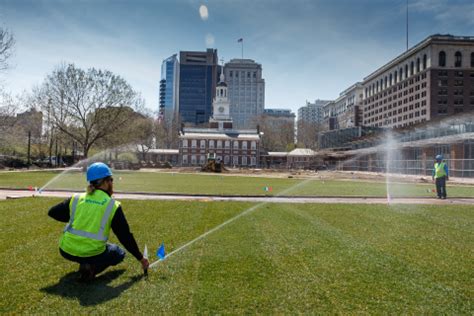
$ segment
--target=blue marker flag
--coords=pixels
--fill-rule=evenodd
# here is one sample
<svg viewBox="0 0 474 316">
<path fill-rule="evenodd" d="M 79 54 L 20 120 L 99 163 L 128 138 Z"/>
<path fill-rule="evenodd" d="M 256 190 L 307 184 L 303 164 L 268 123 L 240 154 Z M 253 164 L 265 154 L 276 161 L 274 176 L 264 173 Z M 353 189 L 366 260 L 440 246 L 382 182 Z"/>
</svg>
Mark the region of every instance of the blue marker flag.
<svg viewBox="0 0 474 316">
<path fill-rule="evenodd" d="M 164 260 L 165 256 L 166 256 L 165 253 L 165 249 L 164 244 L 163 242 L 157 251 L 157 256 L 160 260 Z"/>
</svg>

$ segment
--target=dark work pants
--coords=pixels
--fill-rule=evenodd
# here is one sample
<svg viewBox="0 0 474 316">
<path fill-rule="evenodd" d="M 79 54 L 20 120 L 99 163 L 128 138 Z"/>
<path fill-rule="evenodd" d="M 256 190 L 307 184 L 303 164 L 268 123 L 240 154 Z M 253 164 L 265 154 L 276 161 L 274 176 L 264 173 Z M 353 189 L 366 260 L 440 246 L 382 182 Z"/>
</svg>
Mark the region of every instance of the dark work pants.
<svg viewBox="0 0 474 316">
<path fill-rule="evenodd" d="M 436 183 L 436 188 L 438 197 L 442 197 L 446 198 L 447 197 L 446 188 L 446 178 L 444 175 L 443 177 L 437 178 L 435 179 Z"/>
<path fill-rule="evenodd" d="M 71 255 L 67 253 L 60 249 L 60 253 L 65 259 L 82 264 L 90 264 L 95 265 L 95 273 L 97 274 L 105 270 L 107 267 L 116 265 L 123 261 L 125 255 L 125 251 L 115 244 L 106 243 L 106 250 L 102 253 L 98 255 L 90 257 L 79 257 Z"/>
</svg>

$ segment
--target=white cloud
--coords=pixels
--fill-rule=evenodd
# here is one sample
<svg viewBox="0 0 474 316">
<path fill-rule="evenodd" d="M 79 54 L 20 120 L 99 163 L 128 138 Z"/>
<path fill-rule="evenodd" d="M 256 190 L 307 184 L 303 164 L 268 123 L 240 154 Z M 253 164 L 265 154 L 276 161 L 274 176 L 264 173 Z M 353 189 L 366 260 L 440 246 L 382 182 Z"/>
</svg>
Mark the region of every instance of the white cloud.
<svg viewBox="0 0 474 316">
<path fill-rule="evenodd" d="M 466 2 L 442 0 L 438 1 L 428 0 L 414 0 L 409 6 L 412 11 L 432 14 L 434 19 L 441 23 L 448 25 L 457 24 L 474 25 L 474 3 L 470 2 Z"/>
<path fill-rule="evenodd" d="M 207 6 L 205 5 L 201 5 L 199 8 L 199 13 L 202 20 L 205 21 L 207 20 L 209 15 Z"/>
</svg>

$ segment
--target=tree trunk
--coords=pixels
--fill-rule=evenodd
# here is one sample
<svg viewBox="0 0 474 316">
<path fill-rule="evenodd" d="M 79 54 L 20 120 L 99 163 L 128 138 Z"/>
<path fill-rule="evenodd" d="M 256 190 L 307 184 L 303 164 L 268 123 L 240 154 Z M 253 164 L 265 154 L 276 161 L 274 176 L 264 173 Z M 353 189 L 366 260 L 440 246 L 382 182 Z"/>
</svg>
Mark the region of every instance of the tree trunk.
<svg viewBox="0 0 474 316">
<path fill-rule="evenodd" d="M 83 147 L 83 153 L 84 157 L 82 158 L 86 159 L 88 158 L 88 154 L 89 148 L 88 144 L 84 144 Z"/>
</svg>

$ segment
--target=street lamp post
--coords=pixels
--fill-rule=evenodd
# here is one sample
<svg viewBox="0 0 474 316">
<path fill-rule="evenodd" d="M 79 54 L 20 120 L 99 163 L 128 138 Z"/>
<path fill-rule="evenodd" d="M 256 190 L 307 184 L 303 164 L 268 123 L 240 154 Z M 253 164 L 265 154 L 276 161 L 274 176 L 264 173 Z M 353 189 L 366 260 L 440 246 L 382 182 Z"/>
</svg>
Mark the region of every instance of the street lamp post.
<svg viewBox="0 0 474 316">
<path fill-rule="evenodd" d="M 30 167 L 31 163 L 30 159 L 31 149 L 31 131 L 28 131 L 28 139 L 27 156 L 27 164 L 28 168 Z"/>
</svg>

